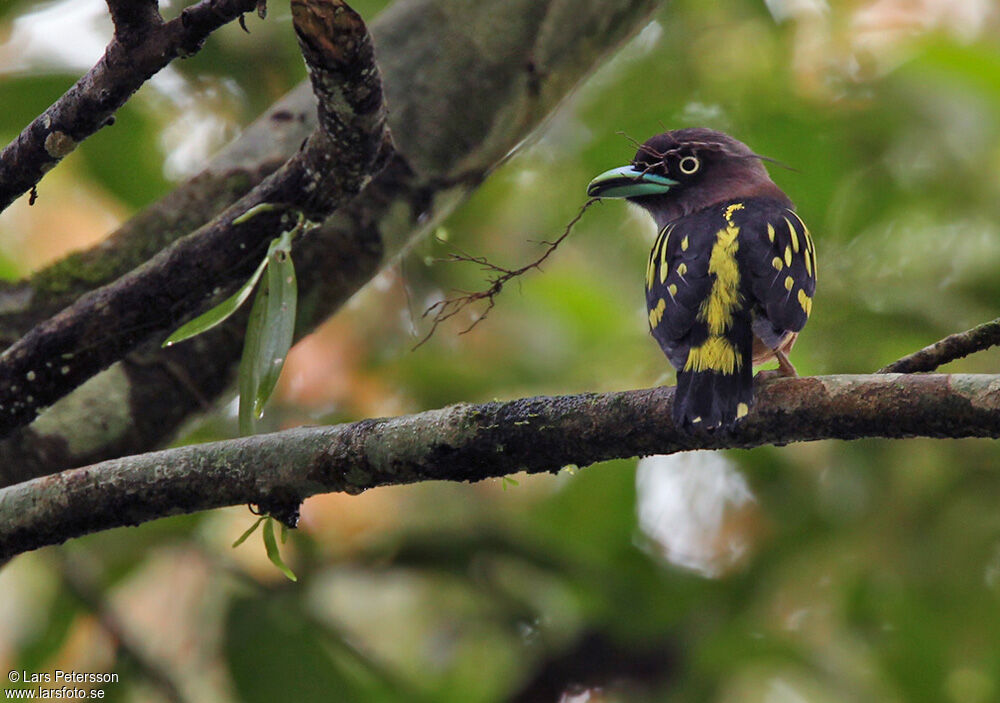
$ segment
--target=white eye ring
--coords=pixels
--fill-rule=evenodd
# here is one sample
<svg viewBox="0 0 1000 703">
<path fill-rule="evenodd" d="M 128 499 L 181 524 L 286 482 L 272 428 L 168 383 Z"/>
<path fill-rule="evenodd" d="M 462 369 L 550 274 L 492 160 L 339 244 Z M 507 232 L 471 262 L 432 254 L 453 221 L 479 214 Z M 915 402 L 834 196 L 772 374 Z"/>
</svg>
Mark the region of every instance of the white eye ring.
<svg viewBox="0 0 1000 703">
<path fill-rule="evenodd" d="M 691 175 L 698 171 L 700 167 L 700 162 L 697 157 L 689 155 L 681 158 L 678 164 L 678 167 L 681 172 L 686 175 Z"/>
</svg>

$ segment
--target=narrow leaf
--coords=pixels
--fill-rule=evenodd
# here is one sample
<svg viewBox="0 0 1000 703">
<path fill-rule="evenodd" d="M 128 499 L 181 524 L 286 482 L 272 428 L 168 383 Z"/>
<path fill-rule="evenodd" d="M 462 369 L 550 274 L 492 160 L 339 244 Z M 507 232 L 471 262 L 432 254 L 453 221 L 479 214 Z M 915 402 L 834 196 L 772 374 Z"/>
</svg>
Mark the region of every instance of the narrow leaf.
<svg viewBox="0 0 1000 703">
<path fill-rule="evenodd" d="M 232 548 L 236 548 L 246 541 L 253 532 L 257 529 L 261 522 L 265 520 L 266 516 L 263 516 L 259 518 L 233 543 Z"/>
<path fill-rule="evenodd" d="M 174 332 L 164 341 L 163 346 L 167 347 L 200 334 L 218 325 L 223 322 L 237 311 L 249 297 L 268 263 L 268 258 L 265 257 L 252 275 L 236 293 L 221 303 L 183 325 Z"/>
<path fill-rule="evenodd" d="M 511 477 L 509 476 L 504 476 L 502 479 L 502 487 L 505 492 L 509 486 L 507 485 L 514 486 L 519 486 L 519 482 Z"/>
<path fill-rule="evenodd" d="M 263 538 L 266 552 L 269 559 L 290 581 L 297 582 L 297 577 L 294 573 L 283 561 L 280 555 L 274 532 L 274 519 L 268 516 L 264 523 L 263 532 Z"/>
<path fill-rule="evenodd" d="M 268 285 L 268 296 L 262 328 L 262 335 L 257 360 L 259 381 L 254 401 L 254 412 L 256 419 L 262 416 L 264 406 L 274 390 L 293 340 L 297 302 L 297 284 L 294 266 L 291 256 L 291 233 L 287 232 L 272 243 L 268 256 L 269 260 L 267 273 Z"/>
<path fill-rule="evenodd" d="M 257 360 L 259 356 L 268 294 L 268 276 L 261 280 L 250 314 L 245 335 L 243 350 L 238 373 L 239 405 L 239 431 L 242 436 L 249 436 L 255 433 L 255 417 L 253 407 L 259 386 L 259 380 Z"/>
</svg>

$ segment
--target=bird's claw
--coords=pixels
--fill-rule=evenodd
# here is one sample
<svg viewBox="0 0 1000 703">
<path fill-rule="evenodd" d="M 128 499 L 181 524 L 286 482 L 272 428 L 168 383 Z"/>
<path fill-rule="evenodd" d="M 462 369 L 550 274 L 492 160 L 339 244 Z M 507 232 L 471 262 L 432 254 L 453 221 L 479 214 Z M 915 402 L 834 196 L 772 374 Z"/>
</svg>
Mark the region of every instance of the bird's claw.
<svg viewBox="0 0 1000 703">
<path fill-rule="evenodd" d="M 780 366 L 776 369 L 768 369 L 759 371 L 754 378 L 758 381 L 765 381 L 773 378 L 790 377 L 797 377 L 797 371 L 784 352 L 775 350 L 775 356 Z"/>
</svg>

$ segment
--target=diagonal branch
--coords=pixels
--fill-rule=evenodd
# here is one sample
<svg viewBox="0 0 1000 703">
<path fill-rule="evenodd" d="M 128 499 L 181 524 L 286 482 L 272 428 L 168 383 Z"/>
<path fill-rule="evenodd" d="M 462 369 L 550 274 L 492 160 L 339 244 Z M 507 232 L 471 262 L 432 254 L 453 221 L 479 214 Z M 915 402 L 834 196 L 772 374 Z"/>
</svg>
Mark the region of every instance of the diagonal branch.
<svg viewBox="0 0 1000 703">
<path fill-rule="evenodd" d="M 380 81 L 370 38 L 362 19 L 341 0 L 292 0 L 293 20 L 316 93 L 320 100 L 319 125 L 297 154 L 270 177 L 206 225 L 115 282 L 86 295 L 60 313 L 35 327 L 0 356 L 0 436 L 33 420 L 40 411 L 148 339 L 201 310 L 214 295 L 236 289 L 262 257 L 268 242 L 294 220 L 291 211 L 321 220 L 359 192 L 384 165 L 391 150 Z M 274 206 L 250 218 L 242 216 L 261 203 Z"/>
<path fill-rule="evenodd" d="M 678 431 L 670 421 L 674 387 L 611 393 L 532 398 L 475 405 L 464 404 L 407 416 L 323 427 L 304 428 L 117 459 L 25 482 L 0 490 L 0 559 L 95 531 L 145 522 L 163 516 L 247 503 L 294 505 L 315 493 L 335 491 L 357 493 L 372 487 L 432 480 L 475 481 L 519 471 L 553 472 L 568 464 L 583 466 L 604 460 L 705 448 L 743 448 L 831 438 L 854 439 L 865 437 L 1000 437 L 1000 377 L 989 375 L 890 375 L 784 378 L 762 383 L 754 410 L 735 433 L 690 435 Z"/>
<path fill-rule="evenodd" d="M 0 152 L 0 211 L 6 209 L 17 197 L 34 188 L 41 178 L 86 139 L 103 127 L 112 123 L 114 114 L 146 81 L 177 57 L 189 56 L 197 52 L 211 32 L 257 7 L 257 0 L 204 0 L 183 10 L 177 18 L 164 24 L 152 0 L 112 0 L 108 5 L 116 28 L 115 35 L 98 63 L 51 106 L 28 125 L 17 138 Z"/>
<path fill-rule="evenodd" d="M 966 331 L 950 335 L 939 341 L 904 357 L 880 369 L 877 373 L 909 373 L 933 371 L 945 364 L 991 347 L 1000 344 L 1000 318 L 999 318 Z"/>
</svg>

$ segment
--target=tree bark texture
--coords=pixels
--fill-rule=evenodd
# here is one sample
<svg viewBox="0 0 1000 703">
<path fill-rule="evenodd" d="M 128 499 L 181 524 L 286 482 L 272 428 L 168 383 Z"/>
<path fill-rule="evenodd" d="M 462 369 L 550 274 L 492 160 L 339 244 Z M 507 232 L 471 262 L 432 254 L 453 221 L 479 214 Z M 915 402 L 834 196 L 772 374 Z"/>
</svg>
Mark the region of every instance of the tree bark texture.
<svg viewBox="0 0 1000 703">
<path fill-rule="evenodd" d="M 147 340 L 157 341 L 205 307 L 214 296 L 228 295 L 242 284 L 261 260 L 271 239 L 292 228 L 298 215 L 322 220 L 360 192 L 384 166 L 391 152 L 380 79 L 368 31 L 360 17 L 342 0 L 291 0 L 293 22 L 318 102 L 318 124 L 299 150 L 274 173 L 203 227 L 172 244 L 141 266 L 113 282 L 89 293 L 32 329 L 0 355 L 0 438 L 33 420 L 39 412 Z"/>
</svg>

